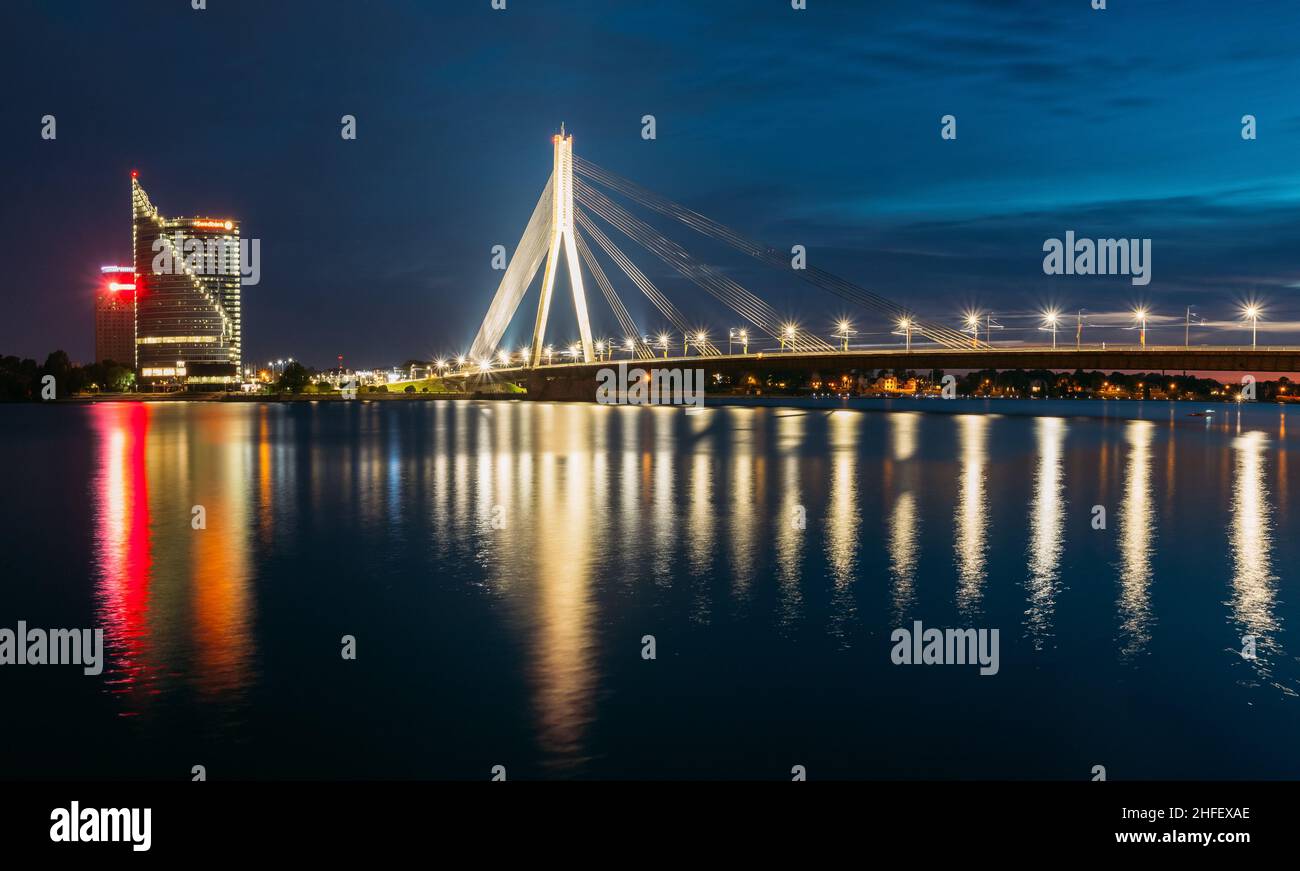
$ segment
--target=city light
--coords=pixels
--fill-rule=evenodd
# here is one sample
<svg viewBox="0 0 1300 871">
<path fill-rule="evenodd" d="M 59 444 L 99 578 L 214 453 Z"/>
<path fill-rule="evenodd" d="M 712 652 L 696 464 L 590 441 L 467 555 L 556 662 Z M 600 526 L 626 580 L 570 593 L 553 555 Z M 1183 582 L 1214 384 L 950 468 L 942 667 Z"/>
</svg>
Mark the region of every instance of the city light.
<svg viewBox="0 0 1300 871">
<path fill-rule="evenodd" d="M 1257 326 L 1261 311 L 1258 304 L 1251 302 L 1244 306 L 1242 311 L 1243 317 L 1251 322 L 1252 330 L 1252 349 L 1257 347 Z"/>
<path fill-rule="evenodd" d="M 1139 322 L 1140 328 L 1140 344 L 1144 349 L 1146 345 L 1146 328 L 1148 312 L 1145 307 L 1138 307 L 1133 312 L 1134 318 Z"/>
<path fill-rule="evenodd" d="M 840 319 L 837 325 L 838 331 L 835 336 L 842 339 L 842 350 L 846 352 L 849 350 L 849 339 L 851 335 L 855 335 L 856 331 L 852 329 L 852 323 L 846 319 Z"/>
<path fill-rule="evenodd" d="M 707 333 L 702 330 L 698 330 L 692 337 L 696 344 L 697 353 L 703 354 L 703 347 L 707 340 Z M 687 346 L 687 354 L 689 354 L 689 340 Z"/>
<path fill-rule="evenodd" d="M 910 352 L 910 341 L 913 322 L 910 317 L 904 316 L 898 320 L 897 324 L 900 331 L 905 337 L 905 349 Z"/>
<path fill-rule="evenodd" d="M 978 336 L 981 317 L 981 313 L 977 311 L 972 311 L 965 314 L 966 332 L 972 333 L 972 347 L 978 347 Z"/>
<path fill-rule="evenodd" d="M 780 350 L 784 350 L 788 343 L 791 351 L 795 351 L 795 340 L 797 336 L 797 325 L 790 323 L 782 326 Z"/>
<path fill-rule="evenodd" d="M 667 358 L 668 354 L 668 345 L 671 338 L 665 333 L 661 333 L 658 338 L 658 342 L 664 353 L 664 358 Z"/>
<path fill-rule="evenodd" d="M 1043 313 L 1043 318 L 1044 328 L 1050 331 L 1052 335 L 1052 345 L 1053 349 L 1057 349 L 1057 329 L 1060 318 L 1059 312 L 1055 310 L 1049 310 Z"/>
</svg>

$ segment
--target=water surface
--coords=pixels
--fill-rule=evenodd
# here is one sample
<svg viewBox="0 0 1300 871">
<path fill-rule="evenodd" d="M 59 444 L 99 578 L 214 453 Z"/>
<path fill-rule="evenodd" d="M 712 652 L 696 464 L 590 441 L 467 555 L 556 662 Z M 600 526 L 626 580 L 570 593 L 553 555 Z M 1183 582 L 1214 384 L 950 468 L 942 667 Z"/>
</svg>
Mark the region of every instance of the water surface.
<svg viewBox="0 0 1300 871">
<path fill-rule="evenodd" d="M 796 763 L 814 777 L 1088 778 L 1099 763 L 1112 779 L 1167 777 L 1300 777 L 1295 531 L 1289 488 L 1295 416 L 1275 406 L 1222 407 L 1208 420 L 1187 404 L 1068 402 L 808 402 L 799 407 L 709 407 L 702 413 L 573 404 L 361 401 L 311 404 L 119 403 L 0 407 L 0 445 L 6 458 L 0 626 L 104 627 L 108 662 L 100 677 L 53 666 L 2 667 L 4 776 L 189 778 L 191 765 L 206 765 L 209 778 L 476 778 L 503 764 L 511 777 L 787 777 Z M 973 666 L 893 666 L 889 633 L 916 620 L 927 626 L 1000 629 L 1000 673 L 982 677 Z M 357 660 L 340 657 L 342 636 L 356 637 Z M 1256 637 L 1256 660 L 1240 656 L 1243 635 Z M 196 505 L 206 510 L 206 529 L 191 528 Z M 641 657 L 646 636 L 654 636 L 657 659 Z"/>
</svg>

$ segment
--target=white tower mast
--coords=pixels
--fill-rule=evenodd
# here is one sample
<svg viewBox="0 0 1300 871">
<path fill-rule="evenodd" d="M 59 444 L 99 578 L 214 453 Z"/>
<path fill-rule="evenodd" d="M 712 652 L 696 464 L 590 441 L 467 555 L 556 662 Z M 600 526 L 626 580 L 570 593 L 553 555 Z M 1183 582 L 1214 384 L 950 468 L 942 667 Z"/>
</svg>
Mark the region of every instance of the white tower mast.
<svg viewBox="0 0 1300 871">
<path fill-rule="evenodd" d="M 545 330 L 559 261 L 560 248 L 564 246 L 582 345 L 584 360 L 591 363 L 594 359 L 594 350 L 574 231 L 572 135 L 565 135 L 563 123 L 560 134 L 553 137 L 554 151 L 553 190 L 551 232 L 547 259 L 531 349 L 533 367 L 539 364 L 543 351 Z"/>
</svg>

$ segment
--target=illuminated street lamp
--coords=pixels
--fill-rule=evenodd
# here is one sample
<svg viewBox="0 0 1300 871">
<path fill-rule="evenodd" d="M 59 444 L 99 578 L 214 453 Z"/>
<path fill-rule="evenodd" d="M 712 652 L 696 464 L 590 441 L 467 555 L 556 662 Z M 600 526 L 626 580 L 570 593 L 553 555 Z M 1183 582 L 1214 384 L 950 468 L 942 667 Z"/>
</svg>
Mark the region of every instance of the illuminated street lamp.
<svg viewBox="0 0 1300 871">
<path fill-rule="evenodd" d="M 548 367 L 552 363 L 553 347 L 549 344 L 544 347 L 544 352 L 547 358 L 547 363 Z"/>
<path fill-rule="evenodd" d="M 663 354 L 664 358 L 667 358 L 668 354 L 668 347 L 670 338 L 668 334 L 664 333 L 661 333 L 658 338 L 658 342 L 664 353 Z"/>
<path fill-rule="evenodd" d="M 697 352 L 702 354 L 704 346 L 707 340 L 707 334 L 702 330 L 695 332 L 693 338 L 696 343 Z M 688 336 L 687 352 L 689 355 L 689 338 Z"/>
<path fill-rule="evenodd" d="M 502 366 L 509 366 L 511 361 L 510 355 L 508 350 L 502 349 L 499 355 L 499 358 Z"/>
<path fill-rule="evenodd" d="M 595 349 L 597 353 L 597 357 L 598 361 L 603 361 L 603 356 L 605 348 L 605 344 L 604 340 L 598 340 L 595 344 Z"/>
<path fill-rule="evenodd" d="M 1257 326 L 1259 317 L 1261 313 L 1260 307 L 1254 303 L 1248 303 L 1243 309 L 1243 315 L 1247 320 L 1251 321 L 1252 327 L 1252 350 L 1257 346 Z"/>
<path fill-rule="evenodd" d="M 467 360 L 466 356 L 462 354 L 463 355 L 458 355 L 456 362 L 459 369 L 463 369 L 465 367 Z"/>
<path fill-rule="evenodd" d="M 793 324 L 788 324 L 783 327 L 781 338 L 781 350 L 784 350 L 788 342 L 791 351 L 795 351 L 795 341 L 797 334 L 797 327 Z"/>
<path fill-rule="evenodd" d="M 579 344 L 575 342 L 576 343 L 571 343 L 566 352 L 566 353 L 575 363 L 578 357 L 580 348 Z"/>
<path fill-rule="evenodd" d="M 846 352 L 849 350 L 849 339 L 851 335 L 856 335 L 856 330 L 851 329 L 851 323 L 846 319 L 841 319 L 837 325 L 839 332 L 835 333 L 835 337 L 842 338 L 843 342 L 842 346 L 842 350 Z"/>
<path fill-rule="evenodd" d="M 742 328 L 734 328 L 729 330 L 729 345 L 728 354 L 733 353 L 732 343 L 739 342 L 742 346 L 742 353 L 747 355 L 747 349 L 748 341 L 747 330 Z"/>
<path fill-rule="evenodd" d="M 1140 346 L 1145 349 L 1146 343 L 1146 329 L 1148 310 L 1142 306 L 1133 311 L 1135 319 L 1139 322 L 1140 330 Z"/>
<path fill-rule="evenodd" d="M 629 359 L 633 359 L 635 355 L 635 340 L 629 337 L 625 339 L 625 347 L 629 354 Z"/>
<path fill-rule="evenodd" d="M 981 316 L 979 312 L 969 312 L 965 317 L 966 331 L 972 333 L 972 348 L 978 348 L 978 335 Z"/>
<path fill-rule="evenodd" d="M 447 361 L 440 358 L 435 361 L 435 368 L 439 374 L 441 377 L 447 367 Z"/>
<path fill-rule="evenodd" d="M 910 341 L 913 322 L 909 317 L 905 316 L 899 319 L 898 324 L 899 331 L 905 336 L 905 349 L 910 352 Z"/>
<path fill-rule="evenodd" d="M 1044 329 L 1049 330 L 1052 334 L 1052 346 L 1054 350 L 1057 348 L 1057 328 L 1059 321 L 1059 313 L 1054 310 L 1049 310 L 1043 314 Z"/>
</svg>

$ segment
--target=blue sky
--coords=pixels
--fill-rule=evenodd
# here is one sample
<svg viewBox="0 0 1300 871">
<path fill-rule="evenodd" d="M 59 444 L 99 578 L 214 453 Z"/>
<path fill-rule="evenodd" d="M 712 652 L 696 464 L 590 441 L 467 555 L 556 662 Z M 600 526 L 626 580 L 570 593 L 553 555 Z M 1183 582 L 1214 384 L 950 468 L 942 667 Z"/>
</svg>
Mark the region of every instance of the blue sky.
<svg viewBox="0 0 1300 871">
<path fill-rule="evenodd" d="M 9 86 L 0 151 L 14 175 L 0 211 L 0 230 L 11 246 L 0 352 L 41 357 L 56 346 L 86 360 L 92 345 L 91 297 L 99 266 L 129 257 L 129 171 L 134 168 L 163 213 L 235 216 L 262 245 L 262 283 L 245 289 L 245 356 L 381 364 L 466 349 L 500 278 L 489 262 L 494 243 L 513 248 L 550 170 L 550 136 L 564 120 L 580 155 L 776 247 L 804 244 L 812 262 L 940 320 L 976 307 L 1001 314 L 1007 340 L 1033 339 L 1040 308 L 1089 309 L 1097 336 L 1129 341 L 1124 312 L 1139 302 L 1154 311 L 1152 341 L 1179 339 L 1187 304 L 1221 327 L 1202 333 L 1204 342 L 1250 341 L 1234 324 L 1241 299 L 1254 296 L 1266 307 L 1260 341 L 1300 341 L 1300 164 L 1299 5 L 1282 2 L 1118 2 L 1095 12 L 1086 0 L 883 2 L 812 0 L 799 12 L 783 0 L 661 0 L 644 3 L 513 0 L 499 13 L 485 0 L 359 2 L 214 0 L 200 13 L 183 0 L 19 1 L 6 5 L 11 47 L 0 64 Z M 891 341 L 888 327 L 816 290 L 660 224 L 666 232 L 813 330 L 849 314 L 868 340 Z M 1152 238 L 1152 282 L 1136 288 L 1124 277 L 1044 276 L 1042 244 L 1068 230 L 1087 237 Z M 694 318 L 718 332 L 740 323 L 627 242 L 624 249 Z M 664 322 L 628 282 L 612 274 L 624 302 L 648 332 Z M 577 335 L 571 308 L 561 296 L 550 321 L 557 342 Z M 534 290 L 508 336 L 517 345 L 530 330 Z M 358 140 L 345 143 L 338 134 L 341 114 L 358 117 Z M 599 300 L 592 311 L 600 332 L 618 328 Z M 40 117 L 57 117 L 58 140 L 40 140 Z M 939 118 L 956 115 L 958 139 L 942 141 Z M 1240 118 L 1258 118 L 1258 140 L 1242 140 Z M 642 140 L 640 118 L 656 115 L 657 139 Z"/>
</svg>

